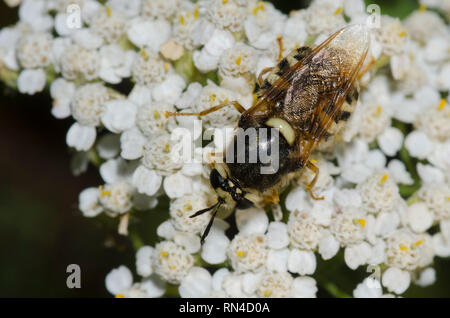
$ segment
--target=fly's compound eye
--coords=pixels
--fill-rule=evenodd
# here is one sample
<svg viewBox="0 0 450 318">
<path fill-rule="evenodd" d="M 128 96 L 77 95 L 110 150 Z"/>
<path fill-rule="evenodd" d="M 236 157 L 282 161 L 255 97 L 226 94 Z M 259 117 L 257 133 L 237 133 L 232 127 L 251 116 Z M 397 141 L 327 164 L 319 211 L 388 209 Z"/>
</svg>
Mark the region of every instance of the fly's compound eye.
<svg viewBox="0 0 450 318">
<path fill-rule="evenodd" d="M 253 206 L 253 202 L 247 199 L 242 197 L 241 199 L 237 201 L 236 208 L 239 209 L 247 209 L 252 207 Z"/>
<path fill-rule="evenodd" d="M 212 169 L 210 175 L 210 182 L 213 188 L 215 189 L 220 188 L 224 181 L 224 179 L 216 169 Z"/>
</svg>

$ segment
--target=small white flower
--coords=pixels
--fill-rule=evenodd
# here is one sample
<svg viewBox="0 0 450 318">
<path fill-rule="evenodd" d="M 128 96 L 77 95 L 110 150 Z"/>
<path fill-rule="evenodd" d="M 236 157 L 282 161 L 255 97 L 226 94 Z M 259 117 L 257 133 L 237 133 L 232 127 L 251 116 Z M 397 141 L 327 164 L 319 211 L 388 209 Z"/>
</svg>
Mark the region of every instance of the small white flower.
<svg viewBox="0 0 450 318">
<path fill-rule="evenodd" d="M 357 188 L 360 193 L 362 200 L 362 205 L 368 212 L 377 213 L 381 211 L 386 211 L 386 212 L 394 210 L 401 201 L 397 184 L 387 174 L 375 173 L 365 181 L 362 183 L 358 184 Z"/>
<path fill-rule="evenodd" d="M 150 20 L 142 18 L 134 18 L 130 23 L 128 27 L 127 34 L 128 38 L 132 43 L 138 47 L 142 47 L 147 46 L 155 52 L 159 52 L 160 45 L 167 41 L 170 37 L 171 27 L 170 23 L 163 19 Z"/>
<path fill-rule="evenodd" d="M 337 189 L 334 193 L 333 201 L 341 208 L 346 207 L 357 207 L 361 206 L 361 198 L 359 194 L 359 192 L 354 189 Z"/>
<path fill-rule="evenodd" d="M 414 181 L 409 173 L 406 169 L 406 168 L 405 164 L 401 161 L 397 159 L 392 159 L 387 166 L 389 173 L 396 182 L 397 183 L 405 184 L 406 185 L 411 185 L 415 182 Z"/>
<path fill-rule="evenodd" d="M 153 271 L 152 264 L 152 255 L 154 252 L 154 248 L 150 246 L 143 246 L 137 251 L 136 256 L 136 270 L 139 275 L 143 277 L 147 277 L 151 275 Z"/>
<path fill-rule="evenodd" d="M 150 196 L 154 195 L 159 189 L 162 183 L 162 177 L 153 170 L 148 169 L 143 166 L 139 166 L 135 171 L 132 178 L 132 184 L 136 187 L 138 192 L 141 193 L 146 194 Z"/>
<path fill-rule="evenodd" d="M 59 78 L 51 83 L 50 90 L 51 97 L 53 98 L 53 106 L 51 112 L 56 118 L 61 119 L 71 116 L 71 111 L 70 104 L 75 93 L 76 88 L 74 83 L 67 81 L 62 78 Z"/>
<path fill-rule="evenodd" d="M 258 271 L 265 263 L 267 253 L 265 236 L 259 235 L 250 235 L 238 234 L 232 240 L 227 252 L 228 258 L 230 259 L 232 267 L 239 273 L 250 271 Z"/>
<path fill-rule="evenodd" d="M 111 184 L 107 184 L 101 189 L 99 197 L 101 203 L 107 211 L 114 213 L 122 214 L 128 212 L 132 208 L 132 204 L 133 188 L 128 182 L 124 181 L 119 181 Z"/>
<path fill-rule="evenodd" d="M 166 291 L 166 282 L 162 280 L 159 276 L 155 275 L 151 275 L 140 283 L 140 288 L 144 291 L 145 291 L 147 297 L 154 298 L 163 296 Z"/>
<path fill-rule="evenodd" d="M 340 245 L 339 243 L 333 235 L 328 231 L 323 234 L 318 246 L 318 251 L 324 260 L 327 260 L 332 258 L 336 255 L 339 250 Z"/>
<path fill-rule="evenodd" d="M 401 294 L 405 292 L 408 288 L 410 284 L 411 278 L 409 271 L 403 271 L 395 267 L 391 267 L 386 270 L 383 274 L 382 279 L 382 283 L 390 292 L 394 292 L 397 294 Z"/>
<path fill-rule="evenodd" d="M 153 254 L 153 261 L 154 271 L 165 280 L 173 284 L 179 284 L 188 273 L 194 264 L 194 259 L 184 248 L 171 241 L 164 241 L 155 245 L 155 250 Z"/>
<path fill-rule="evenodd" d="M 419 279 L 415 281 L 415 285 L 416 284 L 422 287 L 426 287 L 431 285 L 435 283 L 436 279 L 436 272 L 434 268 L 430 267 L 425 269 L 420 273 Z"/>
<path fill-rule="evenodd" d="M 393 127 L 389 127 L 380 135 L 377 138 L 378 143 L 380 147 L 386 155 L 390 156 L 394 156 L 400 149 L 402 145 L 403 141 L 403 135 L 399 129 Z"/>
<path fill-rule="evenodd" d="M 76 90 L 74 98 L 71 105 L 72 115 L 80 124 L 88 126 L 96 126 L 100 124 L 100 119 L 102 114 L 104 110 L 104 104 L 110 97 L 108 90 L 104 85 L 99 83 L 93 84 L 87 84 L 80 87 Z"/>
<path fill-rule="evenodd" d="M 248 235 L 253 234 L 264 234 L 268 227 L 269 220 L 265 211 L 265 210 L 258 208 L 252 208 L 244 210 L 237 210 L 235 215 L 236 221 L 237 226 L 240 233 Z"/>
<path fill-rule="evenodd" d="M 445 236 L 441 233 L 436 233 L 438 234 L 433 235 L 432 240 L 433 245 L 435 254 L 440 257 L 449 257 L 450 255 L 450 243 Z"/>
<path fill-rule="evenodd" d="M 365 227 L 367 221 L 367 217 L 365 213 L 359 209 L 349 207 L 341 211 L 341 213 L 337 213 L 334 217 L 330 227 L 330 231 L 341 244 L 346 245 L 354 244 L 359 243 L 364 239 L 366 234 Z"/>
<path fill-rule="evenodd" d="M 101 67 L 100 65 L 99 77 L 107 83 L 116 84 L 120 83 L 124 77 L 125 78 L 130 77 L 131 73 L 131 68 L 136 54 L 132 51 L 124 51 L 117 45 L 107 45 L 109 46 L 104 46 L 100 49 Z"/>
<path fill-rule="evenodd" d="M 305 277 L 296 277 L 292 283 L 291 290 L 291 297 L 300 298 L 316 298 L 316 294 L 318 290 L 316 282 L 314 278 L 305 276 Z"/>
<path fill-rule="evenodd" d="M 432 212 L 430 212 L 426 204 L 422 202 L 418 202 L 413 204 L 409 206 L 406 212 L 406 216 L 408 223 L 412 230 L 418 233 L 424 232 L 430 228 L 433 223 L 434 218 Z"/>
<path fill-rule="evenodd" d="M 90 24 L 90 26 L 93 32 L 99 35 L 107 42 L 117 42 L 122 36 L 125 32 L 126 19 L 119 10 L 113 10 L 109 7 L 105 10 L 100 10 L 93 18 Z"/>
<path fill-rule="evenodd" d="M 131 129 L 126 131 L 122 133 L 120 137 L 121 155 L 124 159 L 132 160 L 140 158 L 143 154 L 144 146 L 147 140 L 135 127 Z"/>
<path fill-rule="evenodd" d="M 271 222 L 268 228 L 267 235 L 266 233 L 267 242 L 267 246 L 272 249 L 282 249 L 288 246 L 289 242 L 289 238 L 286 224 L 282 222 Z"/>
<path fill-rule="evenodd" d="M 267 258 L 266 266 L 267 270 L 277 272 L 286 272 L 287 270 L 287 265 L 289 254 L 289 249 L 285 248 L 284 249 L 280 249 L 274 250 L 275 249 L 270 249 L 268 253 Z M 269 239 L 266 240 L 269 242 Z"/>
<path fill-rule="evenodd" d="M 210 264 L 219 264 L 223 262 L 227 259 L 227 249 L 230 243 L 230 241 L 225 234 L 226 229 L 230 226 L 224 221 L 219 219 L 216 219 L 203 245 L 201 255 L 202 259 L 203 259 Z"/>
<path fill-rule="evenodd" d="M 416 130 L 407 135 L 405 142 L 405 146 L 411 156 L 421 159 L 425 159 L 432 150 L 432 144 L 431 142 L 425 133 L 421 131 Z"/>
<path fill-rule="evenodd" d="M 387 241 L 387 264 L 390 266 L 402 269 L 412 270 L 429 265 L 432 261 L 434 254 L 432 246 L 431 237 L 427 234 L 417 234 L 404 230 L 398 230 L 389 237 Z"/>
<path fill-rule="evenodd" d="M 131 180 L 132 175 L 135 169 L 135 165 L 128 162 L 119 157 L 120 158 L 114 159 L 110 159 L 101 164 L 99 170 L 101 176 L 106 183 L 113 183 L 117 181 L 124 180 Z"/>
<path fill-rule="evenodd" d="M 360 266 L 366 264 L 370 257 L 372 252 L 371 247 L 368 243 L 362 241 L 361 243 L 349 246 L 345 248 L 344 257 L 346 263 L 348 267 L 354 270 Z"/>
<path fill-rule="evenodd" d="M 172 221 L 171 220 L 167 220 L 165 221 L 159 225 L 156 232 L 158 236 L 163 238 L 167 240 L 173 240 L 174 237 L 177 232 L 173 225 Z"/>
<path fill-rule="evenodd" d="M 197 51 L 199 50 L 193 52 L 193 60 L 196 68 L 202 72 L 207 73 L 205 72 L 211 71 L 217 68 L 219 61 L 219 57 L 217 56 L 212 55 L 205 50 L 203 50 Z"/>
<path fill-rule="evenodd" d="M 290 214 L 289 219 L 287 226 L 291 244 L 295 247 L 307 250 L 314 250 L 319 243 L 321 236 L 321 226 L 318 225 L 311 214 L 303 213 L 297 211 Z"/>
<path fill-rule="evenodd" d="M 198 193 L 193 193 L 188 195 L 182 196 L 174 200 L 170 205 L 170 215 L 172 218 L 173 224 L 176 229 L 180 231 L 194 233 L 199 233 L 203 231 L 207 224 L 210 218 L 210 214 L 205 213 L 194 218 L 190 218 L 194 213 L 207 207 L 207 199 L 204 194 Z"/>
<path fill-rule="evenodd" d="M 110 271 L 107 275 L 105 279 L 106 288 L 110 293 L 114 295 L 118 295 L 124 293 L 127 289 L 131 287 L 133 280 L 132 273 L 127 267 L 123 265 Z"/>
<path fill-rule="evenodd" d="M 69 80 L 73 80 L 80 79 L 89 81 L 97 78 L 100 70 L 100 56 L 97 50 L 88 50 L 76 45 L 71 46 L 67 47 L 60 57 L 61 72 L 64 77 Z"/>
<path fill-rule="evenodd" d="M 102 122 L 109 131 L 116 133 L 120 133 L 133 127 L 135 123 L 137 111 L 137 106 L 133 103 L 127 100 L 119 99 L 109 101 L 104 104 L 104 111 L 101 117 Z"/>
<path fill-rule="evenodd" d="M 373 226 L 373 231 L 374 229 L 375 234 L 381 237 L 386 237 L 396 230 L 400 223 L 400 218 L 397 212 L 383 212 L 385 211 L 381 212 L 376 216 L 375 223 Z"/>
<path fill-rule="evenodd" d="M 315 272 L 316 268 L 316 261 L 315 254 L 310 251 L 304 251 L 297 249 L 292 249 L 290 252 L 287 266 L 289 271 L 293 273 L 297 273 L 301 275 L 311 275 Z"/>
<path fill-rule="evenodd" d="M 215 271 L 212 277 L 212 287 L 214 291 L 218 292 L 222 290 L 222 283 L 225 276 L 226 276 L 230 273 L 228 269 L 223 267 Z"/>
<path fill-rule="evenodd" d="M 179 153 L 182 149 L 180 148 L 181 144 L 175 142 L 168 133 L 164 133 L 162 132 L 150 139 L 144 147 L 144 155 L 142 161 L 143 165 L 149 169 L 156 169 L 160 175 L 169 175 L 180 169 L 183 164 L 182 158 Z M 179 176 L 177 181 L 186 181 Z"/>
<path fill-rule="evenodd" d="M 431 165 L 426 165 L 419 163 L 418 163 L 416 167 L 419 175 L 422 181 L 425 185 L 442 184 L 444 183 L 445 177 L 442 171 L 439 169 Z"/>
<path fill-rule="evenodd" d="M 44 68 L 48 66 L 52 62 L 51 58 L 52 42 L 52 38 L 51 34 L 47 33 L 32 33 L 22 36 L 17 44 L 17 56 L 20 63 L 23 68 L 31 69 L 36 68 Z"/>
<path fill-rule="evenodd" d="M 371 277 L 366 277 L 362 283 L 358 284 L 356 288 L 353 292 L 353 296 L 356 298 L 378 298 L 382 296 L 382 290 L 381 283 L 377 280 Z"/>
<path fill-rule="evenodd" d="M 103 211 L 103 206 L 99 203 L 99 199 L 100 189 L 92 187 L 84 190 L 79 194 L 79 208 L 85 217 L 95 217 Z"/>
<path fill-rule="evenodd" d="M 311 208 L 309 204 L 306 199 L 307 194 L 308 195 L 305 191 L 303 186 L 299 186 L 291 190 L 286 198 L 285 203 L 286 208 L 291 212 L 293 212 L 297 210 L 299 211 L 303 211 L 307 210 Z"/>
<path fill-rule="evenodd" d="M 66 137 L 66 141 L 67 145 L 74 148 L 79 151 L 86 151 L 90 149 L 93 145 L 95 141 L 96 137 L 96 129 L 93 127 L 83 126 L 76 122 L 70 128 L 68 132 Z"/>
<path fill-rule="evenodd" d="M 142 15 L 145 16 L 155 18 L 160 17 L 169 18 L 177 12 L 178 6 L 186 5 L 178 0 L 142 0 Z"/>
<path fill-rule="evenodd" d="M 193 186 L 192 179 L 187 177 L 178 171 L 177 173 L 168 176 L 164 179 L 163 186 L 166 193 L 168 197 L 173 199 L 175 198 L 179 198 L 183 196 L 192 192 Z"/>
<path fill-rule="evenodd" d="M 183 247 L 184 247 L 187 252 L 191 254 L 197 253 L 200 250 L 201 246 L 201 241 L 199 236 L 193 233 L 183 232 L 177 232 L 173 238 L 174 242 Z"/>
<path fill-rule="evenodd" d="M 238 43 L 233 47 L 226 50 L 222 55 L 220 59 L 219 69 L 219 73 L 222 77 L 231 76 L 236 76 L 245 75 L 246 73 L 253 72 L 256 66 L 256 53 L 253 48 L 242 43 Z"/>
<path fill-rule="evenodd" d="M 206 269 L 199 267 L 193 267 L 185 277 L 181 281 L 179 288 L 179 293 L 182 298 L 203 298 L 208 297 L 210 293 L 212 288 L 212 278 L 210 273 Z"/>
<path fill-rule="evenodd" d="M 41 31 L 48 31 L 52 28 L 53 24 L 53 19 L 46 11 L 47 2 L 43 0 L 24 0 L 19 8 L 19 15 L 20 21 L 29 25 L 32 30 Z"/>
<path fill-rule="evenodd" d="M 131 18 L 136 16 L 139 15 L 141 7 L 141 0 L 129 0 L 124 2 L 123 0 L 108 0 L 106 4 L 106 6 L 121 13 L 128 18 Z"/>
<path fill-rule="evenodd" d="M 100 157 L 104 159 L 110 159 L 114 158 L 119 154 L 120 150 L 120 143 L 119 136 L 114 134 L 106 134 L 100 138 L 99 139 L 96 146 L 97 151 Z"/>
<path fill-rule="evenodd" d="M 242 25 L 245 20 L 246 13 L 245 6 L 241 4 L 237 1 L 232 0 L 228 1 L 216 0 L 211 1 L 204 1 L 200 2 L 201 8 L 206 10 L 208 19 L 213 23 L 219 27 L 224 29 L 228 29 L 232 32 L 238 32 L 242 27 Z"/>
<path fill-rule="evenodd" d="M 433 213 L 436 220 L 444 220 L 450 218 L 450 202 L 449 198 L 450 188 L 447 184 L 441 183 L 436 183 L 422 186 L 418 193 L 419 198 L 423 200 L 426 204 L 429 210 Z"/>
<path fill-rule="evenodd" d="M 172 74 L 167 76 L 167 77 L 162 83 L 155 85 L 152 91 L 152 97 L 156 102 L 165 103 L 172 105 L 176 103 L 180 96 L 186 86 L 184 79 L 180 75 Z"/>
<path fill-rule="evenodd" d="M 19 75 L 17 80 L 17 84 L 19 92 L 26 94 L 33 95 L 36 93 L 40 92 L 45 88 L 46 82 L 46 75 L 43 69 L 24 69 Z"/>
<path fill-rule="evenodd" d="M 292 276 L 288 272 L 275 273 L 265 272 L 259 282 L 257 290 L 257 297 L 274 298 L 286 298 L 290 296 L 290 292 L 293 280 Z"/>
</svg>

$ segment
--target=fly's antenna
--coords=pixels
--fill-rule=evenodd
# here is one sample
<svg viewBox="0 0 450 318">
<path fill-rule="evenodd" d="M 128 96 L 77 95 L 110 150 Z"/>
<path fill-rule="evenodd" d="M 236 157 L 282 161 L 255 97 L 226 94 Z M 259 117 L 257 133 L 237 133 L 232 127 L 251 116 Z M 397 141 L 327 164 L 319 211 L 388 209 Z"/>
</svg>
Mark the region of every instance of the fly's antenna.
<svg viewBox="0 0 450 318">
<path fill-rule="evenodd" d="M 201 238 L 201 244 L 203 245 L 204 242 L 207 236 L 208 235 L 213 224 L 213 222 L 216 216 L 219 209 L 219 208 L 223 202 L 224 201 L 220 200 L 218 202 L 211 206 L 205 209 L 201 210 L 190 216 L 190 218 L 193 218 L 203 214 L 207 212 L 212 210 L 214 211 L 208 224 Z"/>
</svg>

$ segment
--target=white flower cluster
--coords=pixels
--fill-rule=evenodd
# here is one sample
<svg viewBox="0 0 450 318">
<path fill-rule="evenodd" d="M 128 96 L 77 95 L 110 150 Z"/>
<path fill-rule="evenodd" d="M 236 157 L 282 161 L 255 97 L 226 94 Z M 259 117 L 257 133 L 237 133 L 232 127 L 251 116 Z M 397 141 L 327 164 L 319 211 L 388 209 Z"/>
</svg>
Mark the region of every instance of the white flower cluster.
<svg viewBox="0 0 450 318">
<path fill-rule="evenodd" d="M 362 87 L 360 101 L 345 130 L 335 138 L 335 144 L 313 155 L 321 172 L 313 192 L 325 196 L 323 201 L 313 201 L 304 189 L 312 175 L 308 170 L 293 181 L 285 201 L 281 203 L 285 218 L 272 220 L 264 209 L 237 210 L 234 216 L 238 232 L 230 236 L 229 225 L 220 214 L 204 244 L 200 245 L 200 237 L 210 218 L 209 213 L 192 219 L 191 214 L 213 204 L 215 197 L 208 181 L 208 164 L 186 163 L 182 160 L 183 132 L 193 132 L 193 117 L 165 118 L 166 111 L 199 112 L 228 101 L 237 101 L 247 108 L 253 104 L 256 79 L 261 71 L 277 63 L 280 38 L 283 56 L 299 46 L 319 44 L 332 32 L 350 23 L 365 23 L 369 18 L 362 0 L 314 0 L 309 8 L 284 15 L 268 2 L 253 0 L 147 0 L 109 1 L 24 0 L 7 2 L 10 6 L 19 5 L 19 23 L 0 31 L 0 78 L 27 95 L 40 92 L 48 85 L 53 101 L 52 114 L 59 119 L 72 116 L 75 121 L 67 133 L 67 143 L 75 152 L 73 167 L 75 173 L 83 173 L 89 161 L 97 165 L 105 184 L 84 190 L 79 196 L 79 208 L 85 217 L 94 217 L 102 213 L 120 219 L 119 232 L 126 235 L 129 216 L 137 210 L 147 211 L 156 207 L 161 196 L 170 198 L 169 219 L 158 226 L 157 233 L 162 240 L 154 246 L 143 245 L 136 253 L 136 272 L 142 278 L 134 284 L 132 272 L 123 265 L 113 270 L 106 276 L 106 287 L 111 294 L 127 297 L 159 297 L 167 294 L 167 284 L 177 285 L 180 297 L 315 297 L 318 287 L 315 278 L 317 264 L 335 257 L 341 248 L 346 265 L 354 270 L 361 266 L 378 266 L 381 271 L 379 279 L 369 277 L 354 288 L 354 297 L 377 297 L 403 294 L 413 282 L 424 287 L 434 282 L 433 257 L 450 257 L 450 97 L 446 97 L 450 88 L 450 28 L 438 13 L 426 9 L 425 4 L 450 15 L 450 1 L 422 0 L 422 7 L 403 21 L 382 15 L 379 27 L 372 28 L 370 50 L 363 69 L 368 70 L 359 81 Z M 231 106 L 203 117 L 205 128 L 235 127 L 240 114 Z M 68 5 L 73 2 L 80 10 L 68 11 Z M 80 27 L 74 27 L 67 21 L 78 20 Z M 131 90 L 119 88 L 125 83 L 131 84 Z M 193 152 L 202 155 L 201 145 Z"/>
</svg>

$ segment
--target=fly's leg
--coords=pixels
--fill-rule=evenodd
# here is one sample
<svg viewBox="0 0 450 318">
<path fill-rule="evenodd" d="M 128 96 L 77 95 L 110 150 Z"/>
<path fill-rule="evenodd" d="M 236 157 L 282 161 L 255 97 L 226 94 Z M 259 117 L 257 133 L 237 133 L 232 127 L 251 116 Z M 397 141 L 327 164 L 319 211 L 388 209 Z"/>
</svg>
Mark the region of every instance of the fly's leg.
<svg viewBox="0 0 450 318">
<path fill-rule="evenodd" d="M 262 70 L 258 76 L 257 81 L 259 86 L 261 87 L 263 83 L 263 76 L 274 69 L 274 67 L 267 67 L 263 69 Z M 277 40 L 279 48 L 279 57 L 278 61 L 281 61 L 282 59 L 283 47 L 282 37 L 281 35 L 277 37 Z"/>
<path fill-rule="evenodd" d="M 260 73 L 257 80 L 258 81 L 258 85 L 261 87 L 263 83 L 263 75 L 264 75 L 269 72 L 273 70 L 275 68 L 273 67 L 266 67 L 268 68 L 264 68 Z"/>
<path fill-rule="evenodd" d="M 376 61 L 374 57 L 372 56 L 371 55 L 371 59 L 364 67 L 360 72 L 357 77 L 359 78 L 357 79 L 361 79 L 370 69 L 375 62 Z"/>
<path fill-rule="evenodd" d="M 277 189 L 272 189 L 269 193 L 264 196 L 264 200 L 266 204 L 277 204 L 280 202 L 279 193 Z"/>
<path fill-rule="evenodd" d="M 204 116 L 219 110 L 227 106 L 234 106 L 236 110 L 237 110 L 241 113 L 245 112 L 245 108 L 239 103 L 236 101 L 232 101 L 234 102 L 225 102 L 200 112 L 196 113 L 192 113 L 172 112 L 165 112 L 164 115 L 167 118 L 173 116 Z"/>
<path fill-rule="evenodd" d="M 306 187 L 306 189 L 310 195 L 312 199 L 317 200 L 323 200 L 324 198 L 323 196 L 319 197 L 317 197 L 312 193 L 312 189 L 317 181 L 319 174 L 319 168 L 316 166 L 310 161 L 308 161 L 306 167 L 312 171 L 314 172 L 314 176 L 312 180 Z"/>
<path fill-rule="evenodd" d="M 281 61 L 283 58 L 283 53 L 284 47 L 283 42 L 283 38 L 280 34 L 277 38 L 277 42 L 279 47 L 279 57 L 278 61 Z"/>
</svg>

